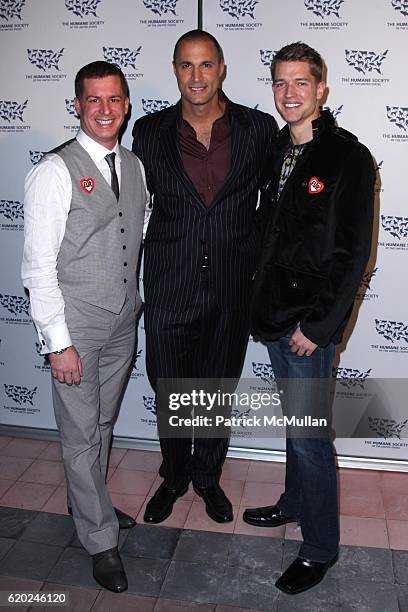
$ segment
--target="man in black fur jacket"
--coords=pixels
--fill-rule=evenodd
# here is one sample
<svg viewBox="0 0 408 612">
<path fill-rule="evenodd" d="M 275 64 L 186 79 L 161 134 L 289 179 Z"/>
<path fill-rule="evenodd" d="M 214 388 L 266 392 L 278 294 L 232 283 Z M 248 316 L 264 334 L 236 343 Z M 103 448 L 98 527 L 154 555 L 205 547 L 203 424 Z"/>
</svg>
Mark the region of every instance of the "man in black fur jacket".
<svg viewBox="0 0 408 612">
<path fill-rule="evenodd" d="M 325 90 L 322 58 L 315 50 L 302 43 L 293 43 L 281 49 L 274 57 L 271 68 L 276 108 L 287 124 L 280 133 L 276 155 L 271 165 L 274 172 L 264 190 L 262 206 L 269 209 L 269 221 L 265 232 L 260 263 L 255 280 L 252 313 L 252 334 L 266 344 L 275 376 L 284 392 L 281 396 L 283 414 L 297 418 L 322 416 L 328 418 L 330 380 L 336 344 L 341 340 L 370 253 L 373 215 L 375 167 L 369 151 L 354 135 L 336 126 L 331 113 L 319 109 Z M 245 510 L 244 520 L 252 525 L 273 527 L 296 521 L 300 522 L 303 538 L 299 555 L 278 580 L 276 586 L 284 592 L 294 594 L 307 590 L 322 580 L 328 568 L 337 560 L 339 539 L 337 489 L 334 452 L 328 428 L 313 431 L 295 425 L 287 428 L 285 491 L 275 505 Z"/>
</svg>

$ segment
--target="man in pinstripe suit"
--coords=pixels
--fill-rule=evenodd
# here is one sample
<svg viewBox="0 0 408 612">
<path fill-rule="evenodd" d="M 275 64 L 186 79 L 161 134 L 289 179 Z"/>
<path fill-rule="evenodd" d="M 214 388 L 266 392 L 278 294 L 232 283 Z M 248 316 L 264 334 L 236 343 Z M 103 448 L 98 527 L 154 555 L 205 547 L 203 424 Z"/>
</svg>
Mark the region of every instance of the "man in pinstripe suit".
<svg viewBox="0 0 408 612">
<path fill-rule="evenodd" d="M 272 146 L 277 129 L 275 121 L 270 115 L 230 102 L 219 88 L 225 69 L 221 47 L 213 36 L 199 29 L 183 35 L 175 45 L 173 67 L 182 99 L 174 106 L 139 119 L 135 124 L 133 149 L 145 166 L 149 191 L 153 197 L 153 208 L 145 243 L 145 269 L 144 273 L 147 370 L 150 381 L 157 392 L 157 379 L 235 379 L 240 376 L 249 333 L 248 308 L 251 280 L 254 272 L 257 243 L 256 204 L 262 168 Z M 186 493 L 191 479 L 196 493 L 204 499 L 207 514 L 218 523 L 233 520 L 232 505 L 218 484 L 228 447 L 228 436 L 194 438 L 194 453 L 190 437 L 173 438 L 167 435 L 169 406 L 158 401 L 158 425 L 163 461 L 160 471 L 164 481 L 146 507 L 144 522 L 159 523 L 171 514 L 174 502 Z"/>
</svg>

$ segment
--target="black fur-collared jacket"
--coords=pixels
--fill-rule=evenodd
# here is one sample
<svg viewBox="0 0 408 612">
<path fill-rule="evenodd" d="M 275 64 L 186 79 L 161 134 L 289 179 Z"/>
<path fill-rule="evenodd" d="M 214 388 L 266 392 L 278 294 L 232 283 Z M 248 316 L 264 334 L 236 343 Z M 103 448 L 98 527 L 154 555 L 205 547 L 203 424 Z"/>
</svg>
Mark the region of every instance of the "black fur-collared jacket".
<svg viewBox="0 0 408 612">
<path fill-rule="evenodd" d="M 373 218 L 375 172 L 372 156 L 366 147 L 352 134 L 336 126 L 332 115 L 324 110 L 318 119 L 313 122 L 313 140 L 307 145 L 286 183 L 278 201 L 276 197 L 280 170 L 290 136 L 287 125 L 280 133 L 277 148 L 271 164 L 275 171 L 265 182 L 260 208 L 268 211 L 268 222 L 265 230 L 258 270 L 254 281 L 252 307 L 252 332 L 255 338 L 274 340 L 282 336 L 299 322 L 301 331 L 310 340 L 320 346 L 339 342 L 351 312 L 354 300 L 370 253 Z"/>
</svg>

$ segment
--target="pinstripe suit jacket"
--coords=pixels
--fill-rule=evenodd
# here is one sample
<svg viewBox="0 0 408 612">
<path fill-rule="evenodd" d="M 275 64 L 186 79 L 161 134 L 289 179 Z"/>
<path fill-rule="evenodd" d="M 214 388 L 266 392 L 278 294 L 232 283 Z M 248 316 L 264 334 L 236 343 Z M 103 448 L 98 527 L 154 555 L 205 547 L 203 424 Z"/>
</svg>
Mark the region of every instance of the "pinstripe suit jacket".
<svg viewBox="0 0 408 612">
<path fill-rule="evenodd" d="M 175 312 L 182 312 L 192 305 L 198 287 L 203 248 L 208 252 L 210 267 L 210 281 L 218 306 L 224 311 L 245 309 L 249 303 L 250 285 L 255 266 L 257 244 L 256 206 L 261 173 L 277 132 L 276 122 L 270 115 L 230 102 L 229 106 L 231 125 L 231 169 L 209 208 L 206 208 L 183 168 L 178 142 L 177 122 L 181 112 L 181 102 L 176 105 L 137 120 L 133 130 L 133 150 L 145 165 L 148 189 L 153 196 L 153 208 L 145 240 L 144 291 L 146 303 Z"/>
</svg>

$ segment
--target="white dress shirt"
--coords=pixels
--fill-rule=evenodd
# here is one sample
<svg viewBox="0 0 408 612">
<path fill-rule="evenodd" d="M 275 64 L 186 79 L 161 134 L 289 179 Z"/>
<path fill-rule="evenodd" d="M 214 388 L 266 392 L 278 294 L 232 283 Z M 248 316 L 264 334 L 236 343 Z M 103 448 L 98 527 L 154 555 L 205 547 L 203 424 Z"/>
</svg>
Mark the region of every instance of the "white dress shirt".
<svg viewBox="0 0 408 612">
<path fill-rule="evenodd" d="M 57 258 L 64 235 L 72 197 L 72 186 L 71 179 L 67 166 L 58 154 L 49 154 L 40 164 L 31 169 L 25 180 L 24 197 L 24 233 L 25 237 L 22 267 L 22 281 L 30 293 L 31 316 L 35 324 L 42 349 L 40 354 L 45 354 L 65 348 L 72 344 L 64 313 L 65 303 L 57 280 Z M 80 130 L 77 135 L 78 142 L 87 152 L 109 185 L 111 184 L 111 172 L 105 157 L 109 153 L 116 152 L 115 164 L 119 185 L 121 184 L 121 167 L 120 150 L 117 143 L 114 149 L 109 150 L 96 142 Z M 144 166 L 140 163 L 143 179 L 145 181 Z"/>
</svg>

